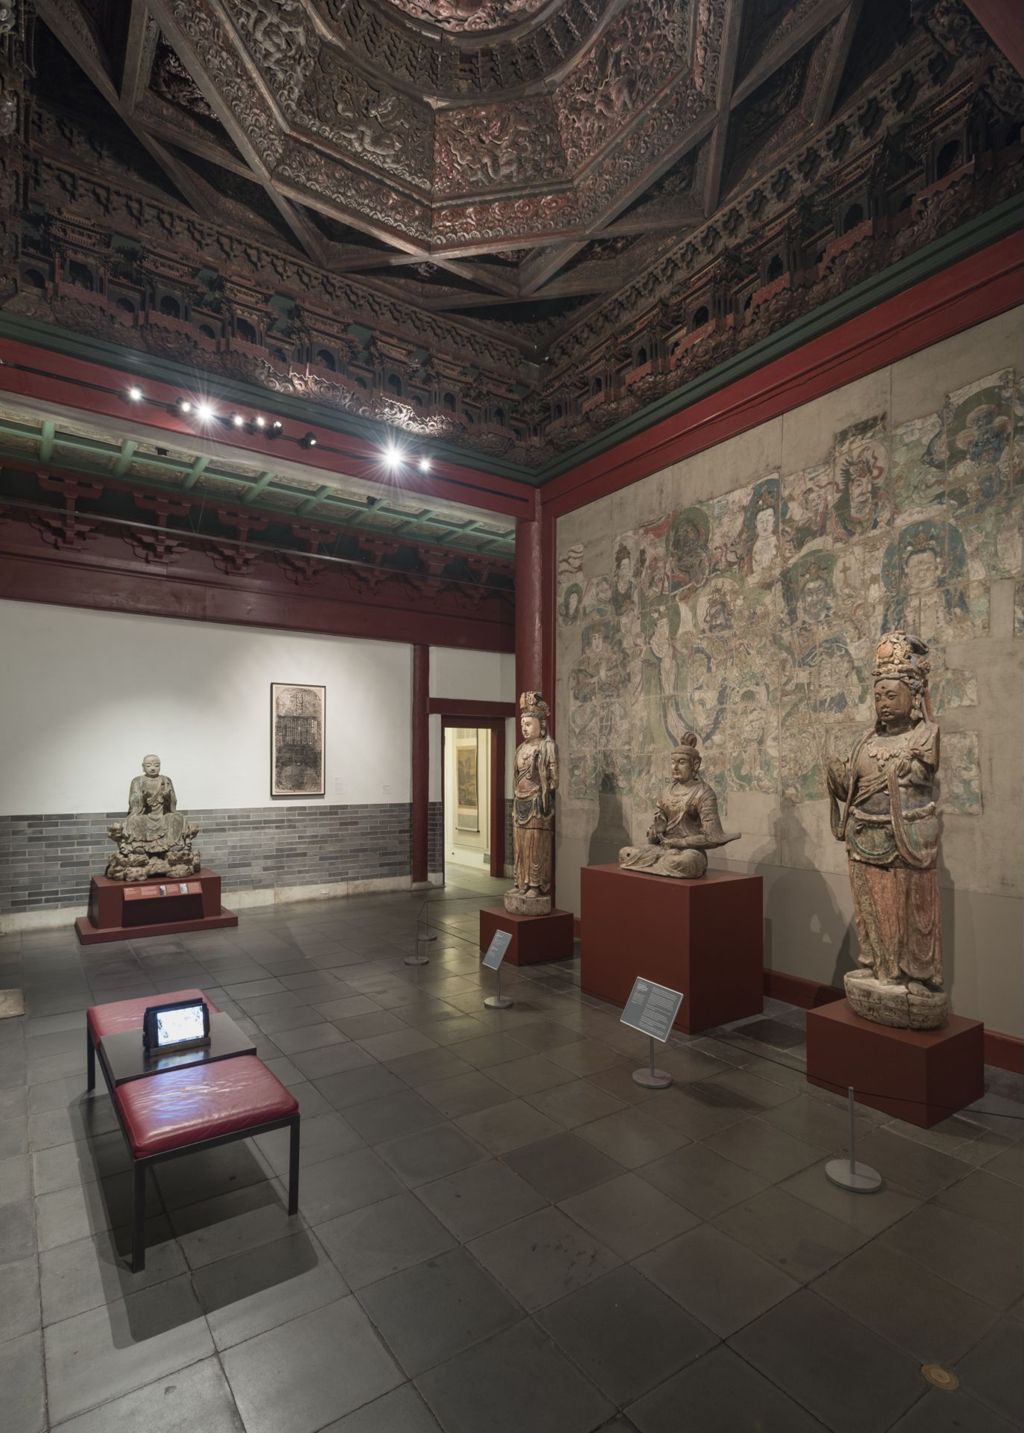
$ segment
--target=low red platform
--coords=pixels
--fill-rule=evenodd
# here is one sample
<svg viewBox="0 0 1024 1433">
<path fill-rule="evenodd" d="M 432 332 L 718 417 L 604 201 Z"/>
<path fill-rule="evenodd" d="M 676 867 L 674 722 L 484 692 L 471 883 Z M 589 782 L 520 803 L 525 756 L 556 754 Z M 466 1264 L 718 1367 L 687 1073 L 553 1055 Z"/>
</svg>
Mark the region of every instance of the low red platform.
<svg viewBox="0 0 1024 1433">
<path fill-rule="evenodd" d="M 531 916 L 509 913 L 502 907 L 489 907 L 480 909 L 480 952 L 487 949 L 496 931 L 507 931 L 512 935 L 512 941 L 505 956 L 507 962 L 517 965 L 572 959 L 574 952 L 574 923 L 572 912 L 554 910 L 547 915 Z"/>
<path fill-rule="evenodd" d="M 238 926 L 238 917 L 221 906 L 221 877 L 204 867 L 185 882 L 168 878 L 132 884 L 97 876 L 92 878 L 87 916 L 76 918 L 75 930 L 82 945 L 193 931 Z"/>
<path fill-rule="evenodd" d="M 866 1020 L 852 1011 L 845 998 L 807 1012 L 807 1078 L 811 1083 L 844 1095 L 852 1085 L 856 1101 L 926 1129 L 980 1098 L 984 1092 L 983 1023 L 952 1015 L 945 1029 L 930 1031 L 895 1029 Z"/>
<path fill-rule="evenodd" d="M 763 944 L 762 877 L 714 870 L 695 880 L 668 878 L 620 869 L 617 865 L 597 865 L 581 869 L 581 990 L 620 1006 L 624 1005 L 637 975 L 682 992 L 685 997 L 674 1027 L 689 1034 L 759 1013 L 763 1010 Z"/>
</svg>

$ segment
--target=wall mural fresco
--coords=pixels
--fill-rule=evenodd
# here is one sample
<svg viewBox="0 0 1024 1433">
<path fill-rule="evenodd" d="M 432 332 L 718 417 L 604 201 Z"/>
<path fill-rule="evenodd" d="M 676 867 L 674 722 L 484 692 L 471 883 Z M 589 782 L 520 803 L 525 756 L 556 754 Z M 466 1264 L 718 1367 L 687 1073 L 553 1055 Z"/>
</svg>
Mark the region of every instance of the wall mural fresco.
<svg viewBox="0 0 1024 1433">
<path fill-rule="evenodd" d="M 829 755 L 847 748 L 872 716 L 869 673 L 875 640 L 886 628 L 903 627 L 922 636 L 931 649 L 936 714 L 977 705 L 976 675 L 946 658 L 948 646 L 988 634 L 991 581 L 1016 577 L 1014 632 L 1024 637 L 1024 381 L 1003 370 L 950 394 L 939 412 L 894 427 L 881 412 L 835 433 L 829 460 L 795 473 L 770 472 L 721 497 L 666 511 L 655 521 L 620 533 L 610 542 L 610 567 L 595 572 L 582 542 L 562 550 L 559 569 L 559 665 L 569 696 L 562 730 L 568 749 L 568 796 L 589 799 L 610 791 L 649 805 L 664 781 L 665 753 L 687 730 L 697 733 L 723 811 L 734 791 L 773 793 L 789 803 L 822 799 Z M 978 732 L 963 729 L 944 736 L 943 801 L 946 811 L 979 816 L 983 808 Z"/>
</svg>

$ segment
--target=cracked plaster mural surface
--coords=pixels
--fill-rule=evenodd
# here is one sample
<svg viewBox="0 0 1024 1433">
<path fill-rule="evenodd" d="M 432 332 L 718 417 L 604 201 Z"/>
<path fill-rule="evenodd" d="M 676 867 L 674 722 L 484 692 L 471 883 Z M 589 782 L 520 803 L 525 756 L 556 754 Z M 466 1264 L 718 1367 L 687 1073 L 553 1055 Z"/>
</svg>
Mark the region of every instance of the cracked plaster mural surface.
<svg viewBox="0 0 1024 1433">
<path fill-rule="evenodd" d="M 832 753 L 847 751 L 873 719 L 870 667 L 877 636 L 895 625 L 920 634 L 931 647 L 933 704 L 939 721 L 956 716 L 943 735 L 942 800 L 945 813 L 980 818 L 985 808 L 977 673 L 963 658 L 987 661 L 992 582 L 1012 578 L 1013 634 L 1024 637 L 1024 411 L 1021 376 L 1003 369 L 950 393 L 934 413 L 896 425 L 880 410 L 835 431 L 826 460 L 799 471 L 765 471 L 723 496 L 665 506 L 646 522 L 614 523 L 613 512 L 642 512 L 649 499 L 609 499 L 561 520 L 558 611 L 559 739 L 567 751 L 567 792 L 587 830 L 601 797 L 613 796 L 626 824 L 638 828 L 666 780 L 669 751 L 689 729 L 701 739 L 705 776 L 717 790 L 726 825 L 752 809 L 737 796 L 760 792 L 777 811 L 824 797 L 824 767 Z M 662 473 L 656 491 L 682 491 L 687 482 Z M 818 854 L 805 846 L 799 865 L 815 866 Z"/>
</svg>

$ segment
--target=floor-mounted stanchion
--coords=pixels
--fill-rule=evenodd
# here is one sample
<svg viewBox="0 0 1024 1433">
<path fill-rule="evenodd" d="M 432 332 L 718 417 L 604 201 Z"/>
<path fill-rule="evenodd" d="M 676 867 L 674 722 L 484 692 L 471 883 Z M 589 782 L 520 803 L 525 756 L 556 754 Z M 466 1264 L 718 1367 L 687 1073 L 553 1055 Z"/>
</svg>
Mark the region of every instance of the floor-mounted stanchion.
<svg viewBox="0 0 1024 1433">
<path fill-rule="evenodd" d="M 496 968 L 496 990 L 494 995 L 486 997 L 483 1002 L 484 1006 L 491 1009 L 507 1009 L 513 1005 L 513 1001 L 501 993 L 501 965 Z"/>
<path fill-rule="evenodd" d="M 649 1037 L 649 1059 L 647 1067 L 642 1067 L 633 1072 L 632 1077 L 633 1081 L 642 1087 L 656 1089 L 665 1088 L 673 1083 L 672 1077 L 668 1072 L 655 1068 L 655 1042 L 653 1037 Z"/>
<path fill-rule="evenodd" d="M 851 1192 L 866 1193 L 878 1192 L 882 1185 L 882 1177 L 873 1167 L 856 1162 L 855 1143 L 855 1090 L 851 1085 L 848 1089 L 848 1154 L 846 1158 L 831 1160 L 825 1165 L 825 1173 L 830 1182 Z"/>
</svg>

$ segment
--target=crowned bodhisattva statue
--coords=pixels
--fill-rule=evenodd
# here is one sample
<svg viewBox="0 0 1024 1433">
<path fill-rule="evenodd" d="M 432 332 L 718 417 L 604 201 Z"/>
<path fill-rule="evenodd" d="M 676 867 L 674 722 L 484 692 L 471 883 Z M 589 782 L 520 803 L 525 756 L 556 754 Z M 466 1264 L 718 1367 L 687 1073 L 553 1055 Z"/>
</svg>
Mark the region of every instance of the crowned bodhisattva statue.
<svg viewBox="0 0 1024 1433">
<path fill-rule="evenodd" d="M 681 743 L 671 754 L 672 781 L 658 800 L 645 845 L 623 847 L 619 853 L 619 867 L 656 875 L 693 879 L 704 875 L 707 869 L 706 850 L 722 846 L 739 838 L 740 833 L 726 833 L 721 826 L 716 795 L 712 787 L 698 775 L 702 757 L 697 750 L 697 736 L 690 731 L 681 738 Z"/>
<path fill-rule="evenodd" d="M 522 740 L 515 753 L 513 815 L 514 861 L 514 886 L 504 894 L 504 908 L 511 913 L 523 915 L 545 915 L 552 910 L 551 885 L 552 881 L 555 796 L 559 779 L 557 746 L 546 732 L 550 708 L 539 692 L 527 691 L 520 695 L 520 725 Z"/>
<path fill-rule="evenodd" d="M 939 828 L 935 789 L 939 760 L 939 729 L 932 718 L 928 689 L 928 648 L 920 638 L 898 630 L 885 633 L 877 644 L 873 671 L 876 724 L 858 741 L 848 759 L 831 761 L 827 777 L 833 835 L 846 844 L 859 948 L 859 969 L 846 974 L 844 984 L 850 1007 L 864 1018 L 893 1027 L 925 1029 L 942 1027 L 948 1019 L 949 1001 L 943 986 L 940 904 L 937 871 Z"/>
<path fill-rule="evenodd" d="M 176 795 L 171 778 L 161 774 L 161 759 L 152 753 L 142 758 L 143 774 L 134 776 L 130 786 L 127 817 L 108 828 L 108 836 L 117 844 L 117 850 L 108 863 L 106 875 L 109 879 L 134 882 L 165 876 L 177 879 L 184 879 L 199 872 L 201 864 L 200 853 L 192 851 L 192 842 L 199 829 L 197 825 L 187 823 L 183 814 L 178 812 Z"/>
</svg>

